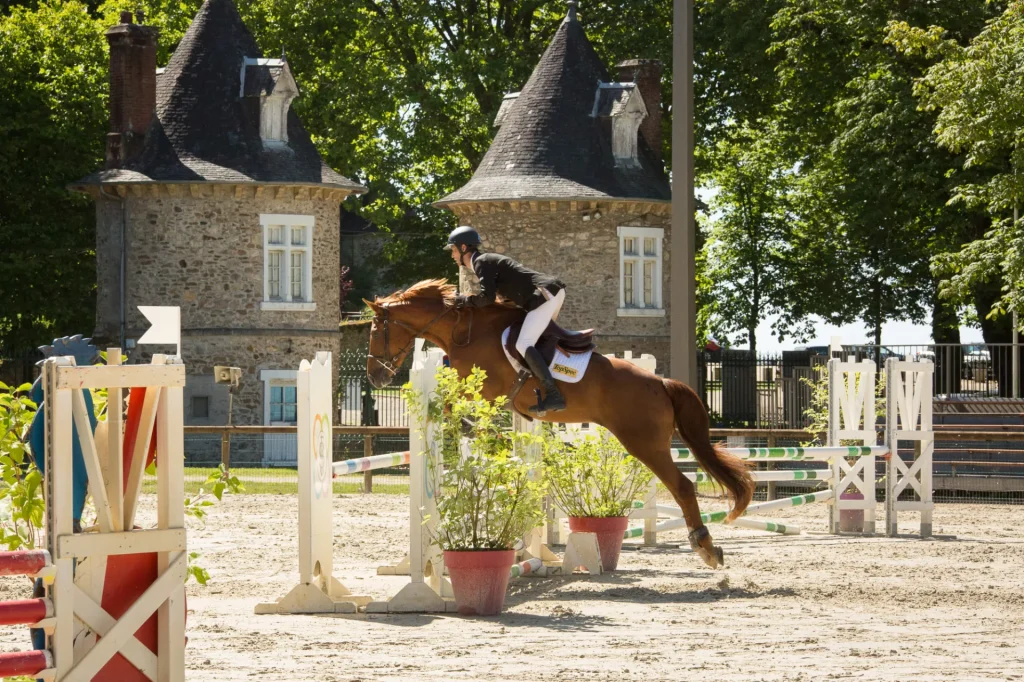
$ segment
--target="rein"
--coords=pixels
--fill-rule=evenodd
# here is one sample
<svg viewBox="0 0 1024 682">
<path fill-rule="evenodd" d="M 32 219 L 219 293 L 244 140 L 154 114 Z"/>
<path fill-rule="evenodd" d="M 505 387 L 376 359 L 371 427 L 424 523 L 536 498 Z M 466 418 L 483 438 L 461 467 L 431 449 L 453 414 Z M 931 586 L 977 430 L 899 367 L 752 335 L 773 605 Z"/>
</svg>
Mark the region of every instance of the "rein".
<svg viewBox="0 0 1024 682">
<path fill-rule="evenodd" d="M 466 339 L 464 343 L 458 343 L 455 339 L 455 333 L 461 321 L 462 315 L 461 308 L 447 306 L 424 327 L 418 330 L 410 325 L 400 320 L 392 320 L 389 314 L 389 308 L 385 305 L 374 317 L 374 322 L 382 326 L 384 334 L 384 358 L 369 353 L 367 358 L 376 362 L 394 377 L 400 369 L 395 363 L 409 351 L 415 342 L 416 338 L 420 337 L 450 312 L 455 311 L 457 317 L 452 330 L 452 345 L 461 348 L 469 345 L 472 339 L 472 330 L 474 315 L 470 311 Z M 412 338 L 394 354 L 389 354 L 390 342 L 390 327 L 391 323 L 412 333 Z"/>
</svg>

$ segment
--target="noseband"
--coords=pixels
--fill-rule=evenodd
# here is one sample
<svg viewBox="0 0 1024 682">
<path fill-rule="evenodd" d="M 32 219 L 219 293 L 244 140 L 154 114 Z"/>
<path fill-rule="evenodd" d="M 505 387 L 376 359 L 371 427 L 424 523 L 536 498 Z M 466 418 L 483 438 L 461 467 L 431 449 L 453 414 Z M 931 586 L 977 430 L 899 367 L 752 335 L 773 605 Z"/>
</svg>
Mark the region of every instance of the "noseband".
<svg viewBox="0 0 1024 682">
<path fill-rule="evenodd" d="M 399 320 L 391 320 L 388 306 L 382 306 L 373 319 L 374 323 L 382 327 L 384 335 L 384 357 L 368 354 L 368 359 L 372 360 L 381 366 L 392 376 L 397 375 L 402 360 L 414 344 L 416 339 L 420 337 L 450 312 L 455 311 L 457 316 L 452 335 L 452 344 L 458 347 L 463 347 L 469 344 L 471 339 L 473 316 L 469 315 L 469 326 L 465 343 L 459 344 L 454 340 L 454 331 L 458 326 L 461 320 L 462 312 L 460 308 L 446 306 L 443 311 L 432 319 L 426 326 L 419 330 Z M 410 340 L 394 354 L 389 353 L 390 343 L 390 327 L 391 323 L 414 334 Z"/>
</svg>

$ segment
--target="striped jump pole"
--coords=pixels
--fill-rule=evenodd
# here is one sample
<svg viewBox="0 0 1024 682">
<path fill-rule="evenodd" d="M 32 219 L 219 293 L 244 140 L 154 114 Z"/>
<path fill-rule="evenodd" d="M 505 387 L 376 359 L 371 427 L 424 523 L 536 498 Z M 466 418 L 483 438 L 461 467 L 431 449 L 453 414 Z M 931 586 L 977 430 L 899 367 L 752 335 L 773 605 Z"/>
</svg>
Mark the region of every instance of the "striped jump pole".
<svg viewBox="0 0 1024 682">
<path fill-rule="evenodd" d="M 541 576 L 546 573 L 542 560 L 539 558 L 534 558 L 521 562 L 512 565 L 510 571 L 510 578 L 515 578 L 523 576 L 534 575 Z"/>
<path fill-rule="evenodd" d="M 0 576 L 7 576 L 24 575 L 33 576 L 52 564 L 49 552 L 45 550 L 18 551 L 0 552 Z"/>
<path fill-rule="evenodd" d="M 772 532 L 784 535 L 799 535 L 802 531 L 801 527 L 772 521 L 740 517 L 731 522 L 729 525 L 742 528 Z"/>
<path fill-rule="evenodd" d="M 825 469 L 812 469 L 810 470 L 783 470 L 761 471 L 750 471 L 751 476 L 755 482 L 774 482 L 783 481 L 816 480 L 826 481 L 832 479 L 832 472 Z M 706 472 L 702 471 L 684 472 L 685 476 L 694 483 L 715 482 Z"/>
<path fill-rule="evenodd" d="M 384 454 L 335 462 L 331 465 L 335 476 L 352 474 L 379 469 L 408 465 L 410 461 L 410 451 Z"/>
<path fill-rule="evenodd" d="M 728 453 L 747 461 L 827 461 L 837 457 L 851 458 L 869 455 L 883 456 L 889 452 L 889 446 L 851 446 L 849 447 L 807 447 L 737 448 L 725 448 Z M 675 461 L 697 461 L 688 448 L 673 448 L 672 452 Z"/>
<path fill-rule="evenodd" d="M 827 490 L 763 503 L 753 504 L 748 507 L 744 514 L 768 511 L 830 500 L 833 496 L 832 490 Z M 658 532 L 686 528 L 685 518 L 676 518 L 658 524 L 657 528 Z M 727 510 L 718 512 L 702 513 L 701 518 L 703 523 L 724 523 L 728 514 Z"/>
</svg>

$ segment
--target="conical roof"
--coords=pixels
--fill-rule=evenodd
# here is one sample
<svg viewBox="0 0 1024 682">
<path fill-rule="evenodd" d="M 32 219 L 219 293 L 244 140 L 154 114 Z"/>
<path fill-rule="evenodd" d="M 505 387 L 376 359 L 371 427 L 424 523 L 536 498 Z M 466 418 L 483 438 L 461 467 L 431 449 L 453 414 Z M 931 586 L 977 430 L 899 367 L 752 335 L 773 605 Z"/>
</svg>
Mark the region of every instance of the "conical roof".
<svg viewBox="0 0 1024 682">
<path fill-rule="evenodd" d="M 142 151 L 122 168 L 97 172 L 79 183 L 83 185 L 101 182 L 202 182 L 308 184 L 323 185 L 355 192 L 366 192 L 364 187 L 340 175 L 324 163 L 294 110 L 289 108 L 287 123 L 288 145 L 264 145 L 260 137 L 259 104 L 256 97 L 241 97 L 242 67 L 245 60 L 262 57 L 256 42 L 242 20 L 232 0 L 206 0 L 157 81 L 156 117 L 147 132 Z"/>
<path fill-rule="evenodd" d="M 607 70 L 588 39 L 576 16 L 574 6 L 569 11 L 525 86 L 503 117 L 498 133 L 469 183 L 436 203 L 439 207 L 462 202 L 538 199 L 595 199 L 614 198 L 668 201 L 671 195 L 665 174 L 644 142 L 640 140 L 640 163 L 630 167 L 617 166 L 614 161 L 610 127 L 593 115 L 599 83 L 611 81 Z"/>
</svg>

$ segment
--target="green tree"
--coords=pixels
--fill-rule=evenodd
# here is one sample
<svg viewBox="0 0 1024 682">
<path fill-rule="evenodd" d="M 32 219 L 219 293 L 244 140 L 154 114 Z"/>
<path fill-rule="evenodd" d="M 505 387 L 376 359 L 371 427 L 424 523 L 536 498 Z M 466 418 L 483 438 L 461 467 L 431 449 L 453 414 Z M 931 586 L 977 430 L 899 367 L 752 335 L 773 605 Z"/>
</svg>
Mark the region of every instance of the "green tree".
<svg viewBox="0 0 1024 682">
<path fill-rule="evenodd" d="M 814 313 L 839 324 L 862 318 L 880 344 L 882 324 L 889 320 L 923 320 L 936 290 L 927 265 L 936 245 L 954 242 L 969 229 L 969 215 L 946 206 L 949 172 L 956 165 L 954 156 L 937 145 L 932 134 L 934 114 L 918 110 L 912 87 L 928 66 L 928 61 L 899 51 L 886 41 L 889 22 L 897 20 L 920 26 L 940 22 L 956 25 L 962 37 L 979 31 L 987 11 L 984 1 L 926 4 L 897 2 L 862 3 L 851 0 L 790 0 L 771 22 L 775 36 L 771 50 L 780 58 L 778 119 L 789 158 L 803 177 L 794 207 L 800 218 L 793 245 L 790 290 L 795 304 L 788 312 L 793 321 Z M 947 313 L 932 316 L 935 324 L 955 326 Z M 937 339 L 946 331 L 935 330 Z"/>
<path fill-rule="evenodd" d="M 941 295 L 964 305 L 979 300 L 978 290 L 999 290 L 988 309 L 979 307 L 978 314 L 993 320 L 1010 311 L 1024 312 L 1024 224 L 1014 221 L 1014 209 L 1019 209 L 1024 192 L 1024 90 L 1024 2 L 1013 0 L 999 16 L 990 20 L 985 27 L 968 45 L 938 25 L 919 29 L 898 21 L 890 26 L 889 40 L 905 53 L 936 60 L 919 81 L 916 91 L 925 110 L 936 113 L 934 132 L 939 144 L 960 155 L 961 169 L 952 202 L 986 212 L 989 220 L 980 222 L 981 235 L 965 244 L 962 249 L 939 254 L 934 260 L 934 272 L 942 278 Z"/>
<path fill-rule="evenodd" d="M 756 330 L 762 318 L 782 312 L 787 302 L 784 270 L 789 218 L 787 207 L 790 198 L 792 178 L 788 169 L 780 169 L 777 165 L 780 158 L 773 146 L 771 137 L 748 129 L 738 133 L 734 140 L 720 142 L 711 158 L 713 169 L 711 175 L 716 193 L 711 203 L 712 214 L 710 236 L 705 248 L 710 266 L 706 276 L 714 282 L 715 320 L 712 326 L 727 340 L 748 344 L 752 352 L 757 350 Z M 728 339 L 735 332 L 746 334 L 737 339 Z"/>
<path fill-rule="evenodd" d="M 0 71 L 3 75 L 3 94 L 0 98 L 0 161 L 7 174 L 0 186 L 0 279 L 0 345 L 13 349 L 30 347 L 67 333 L 90 333 L 94 324 L 95 250 L 94 211 L 88 198 L 68 192 L 65 185 L 95 170 L 101 164 L 106 119 L 107 74 L 102 25 L 89 15 L 84 4 L 51 0 L 34 7 L 12 7 L 9 14 L 0 17 Z"/>
</svg>

